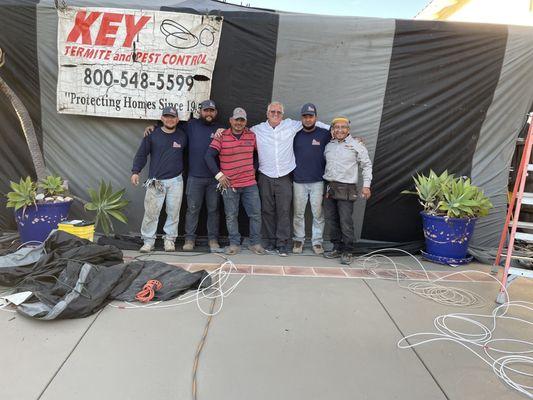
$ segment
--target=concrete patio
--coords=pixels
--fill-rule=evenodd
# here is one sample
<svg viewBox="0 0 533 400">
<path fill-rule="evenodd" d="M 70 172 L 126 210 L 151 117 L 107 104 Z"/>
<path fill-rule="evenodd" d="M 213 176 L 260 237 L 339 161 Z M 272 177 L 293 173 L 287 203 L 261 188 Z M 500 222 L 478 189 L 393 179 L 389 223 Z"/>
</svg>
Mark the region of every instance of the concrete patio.
<svg viewBox="0 0 533 400">
<path fill-rule="evenodd" d="M 489 278 L 470 274 L 453 276 L 453 286 L 472 290 L 486 298 L 489 303 L 482 308 L 446 307 L 420 297 L 397 285 L 389 263 L 378 266 L 370 273 L 358 263 L 342 270 L 336 260 L 328 260 L 307 254 L 285 258 L 274 256 L 257 256 L 244 252 L 231 259 L 246 276 L 233 294 L 225 299 L 223 309 L 213 319 L 198 370 L 198 399 L 234 400 L 291 399 L 521 399 L 526 398 L 504 385 L 482 361 L 456 343 L 440 342 L 405 350 L 397 349 L 397 343 L 403 336 L 418 332 L 434 332 L 433 320 L 437 315 L 455 312 L 491 313 L 499 286 Z M 128 309 L 107 307 L 97 314 L 84 319 L 49 322 L 34 321 L 9 312 L 0 312 L 1 352 L 4 366 L 0 379 L 0 400 L 185 399 L 191 398 L 191 383 L 194 355 L 207 319 L 192 303 L 175 307 Z M 191 270 L 217 267 L 221 259 L 214 255 L 181 254 L 154 254 L 151 258 L 182 265 Z M 533 328 L 509 320 L 500 324 L 495 336 L 529 339 L 533 338 Z M 511 287 L 510 294 L 513 300 L 533 301 L 533 281 L 519 279 Z M 433 279 L 446 273 L 464 270 L 490 271 L 490 266 L 475 263 L 456 269 L 424 262 Z M 400 268 L 418 269 L 416 263 L 408 257 L 394 257 Z M 130 260 L 140 253 L 127 251 L 124 258 Z M 415 272 L 404 276 L 408 279 L 420 279 Z M 532 319 L 530 314 L 519 317 Z"/>
</svg>

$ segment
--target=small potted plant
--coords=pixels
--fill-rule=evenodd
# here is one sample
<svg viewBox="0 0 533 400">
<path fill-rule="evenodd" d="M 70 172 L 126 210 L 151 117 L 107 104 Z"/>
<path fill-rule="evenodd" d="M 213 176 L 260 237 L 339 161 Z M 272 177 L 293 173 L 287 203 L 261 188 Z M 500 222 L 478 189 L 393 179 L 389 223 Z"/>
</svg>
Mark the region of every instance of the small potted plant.
<svg viewBox="0 0 533 400">
<path fill-rule="evenodd" d="M 123 212 L 124 208 L 130 203 L 122 198 L 125 192 L 125 188 L 114 193 L 111 184 L 101 181 L 98 189 L 89 188 L 88 191 L 91 201 L 87 203 L 85 200 L 77 198 L 83 203 L 85 211 L 95 212 L 94 221 L 85 221 L 75 220 L 69 221 L 59 224 L 59 229 L 88 240 L 93 241 L 94 239 L 95 229 L 102 229 L 105 236 L 108 236 L 114 229 L 112 220 L 115 219 L 123 223 L 127 223 L 127 219 Z"/>
<path fill-rule="evenodd" d="M 422 254 L 430 260 L 446 264 L 459 264 L 466 263 L 472 259 L 467 254 L 469 241 L 473 233 L 476 220 L 480 217 L 486 216 L 493 206 L 480 188 L 471 184 L 470 178 L 464 177 L 456 177 L 445 170 L 441 175 L 437 175 L 434 171 L 430 171 L 429 176 L 421 175 L 413 178 L 415 185 L 416 191 L 405 191 L 401 193 L 416 194 L 423 209 L 421 213 L 423 221 L 423 230 L 426 243 L 426 252 Z"/>
<path fill-rule="evenodd" d="M 8 200 L 7 207 L 12 207 L 15 211 L 15 216 L 22 243 L 35 242 L 43 242 L 52 230 L 57 228 L 58 224 L 62 221 L 66 220 L 72 202 L 72 198 L 68 196 L 62 178 L 55 176 L 48 176 L 38 183 L 33 182 L 30 177 L 21 178 L 19 183 L 10 182 L 11 191 L 7 195 Z"/>
<path fill-rule="evenodd" d="M 123 199 L 125 188 L 114 193 L 111 183 L 106 184 L 104 181 L 101 181 L 98 189 L 96 190 L 89 187 L 88 191 L 91 201 L 84 205 L 85 210 L 95 212 L 95 223 L 96 229 L 101 228 L 106 236 L 110 234 L 114 229 L 112 220 L 115 219 L 123 223 L 127 223 L 127 218 L 124 214 L 123 211 L 130 201 Z"/>
</svg>

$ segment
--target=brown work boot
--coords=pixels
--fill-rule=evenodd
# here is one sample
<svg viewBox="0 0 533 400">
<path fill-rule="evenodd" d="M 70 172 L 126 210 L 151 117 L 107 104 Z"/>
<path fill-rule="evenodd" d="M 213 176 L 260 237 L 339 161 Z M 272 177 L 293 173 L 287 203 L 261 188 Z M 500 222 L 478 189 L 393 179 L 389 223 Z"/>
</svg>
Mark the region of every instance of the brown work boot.
<svg viewBox="0 0 533 400">
<path fill-rule="evenodd" d="M 322 244 L 316 244 L 312 246 L 313 250 L 316 255 L 320 255 L 324 254 L 324 250 Z"/>
<path fill-rule="evenodd" d="M 258 255 L 263 255 L 265 254 L 265 250 L 262 246 L 261 244 L 256 244 L 254 245 L 249 245 L 248 248 L 251 251 L 255 254 Z"/>
<path fill-rule="evenodd" d="M 211 253 L 218 253 L 222 251 L 218 242 L 218 240 L 214 239 L 208 241 L 209 248 Z"/>
<path fill-rule="evenodd" d="M 237 245 L 231 245 L 227 247 L 226 246 L 224 253 L 227 255 L 235 255 L 239 253 L 241 248 Z"/>
<path fill-rule="evenodd" d="M 194 249 L 195 243 L 193 240 L 185 240 L 183 247 L 183 251 L 192 251 Z"/>
<path fill-rule="evenodd" d="M 299 241 L 294 241 L 293 243 L 293 247 L 292 252 L 295 254 L 301 254 L 303 250 L 303 242 Z"/>
</svg>

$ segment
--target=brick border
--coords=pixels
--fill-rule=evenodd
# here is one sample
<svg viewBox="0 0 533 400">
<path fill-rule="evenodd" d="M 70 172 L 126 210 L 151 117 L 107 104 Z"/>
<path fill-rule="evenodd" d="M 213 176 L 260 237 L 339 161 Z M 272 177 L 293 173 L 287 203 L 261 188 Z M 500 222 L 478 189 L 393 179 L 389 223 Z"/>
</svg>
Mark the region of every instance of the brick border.
<svg viewBox="0 0 533 400">
<path fill-rule="evenodd" d="M 396 280 L 396 271 L 392 269 L 378 268 L 370 269 L 343 267 L 316 267 L 288 266 L 253 264 L 235 264 L 238 273 L 249 275 L 270 276 L 305 277 L 322 278 L 353 279 L 379 279 Z M 210 272 L 220 267 L 221 263 L 168 263 L 191 272 L 195 272 L 201 270 L 205 270 Z M 442 280 L 449 282 L 492 282 L 493 280 L 487 276 L 481 275 L 474 277 L 455 271 L 457 274 Z M 406 270 L 402 269 L 400 271 L 400 280 L 424 281 L 428 279 L 422 270 Z M 430 280 L 434 280 L 445 276 L 454 273 L 454 271 L 427 271 Z M 124 256 L 124 262 L 132 261 L 135 257 Z"/>
</svg>

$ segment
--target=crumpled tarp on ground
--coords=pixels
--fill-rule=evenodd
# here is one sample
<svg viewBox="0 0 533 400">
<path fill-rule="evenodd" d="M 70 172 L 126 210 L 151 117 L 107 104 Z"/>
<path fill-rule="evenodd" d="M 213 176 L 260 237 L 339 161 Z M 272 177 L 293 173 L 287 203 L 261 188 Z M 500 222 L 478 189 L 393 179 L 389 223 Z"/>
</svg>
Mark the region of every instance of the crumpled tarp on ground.
<svg viewBox="0 0 533 400">
<path fill-rule="evenodd" d="M 202 281 L 207 287 L 211 283 L 206 271 L 191 273 L 177 267 L 157 261 L 137 261 L 130 263 L 123 263 L 122 252 L 114 246 L 96 244 L 61 231 L 56 231 L 50 235 L 42 247 L 43 255 L 34 264 L 27 264 L 25 257 L 21 261 L 11 255 L 0 257 L 0 285 L 15 286 L 15 292 L 31 291 L 33 295 L 28 301 L 18 306 L 17 311 L 27 316 L 44 320 L 85 317 L 99 310 L 112 300 L 135 301 L 135 296 L 149 279 L 158 279 L 163 285 L 162 289 L 156 292 L 155 300 L 170 300 L 190 290 L 198 289 Z"/>
</svg>

